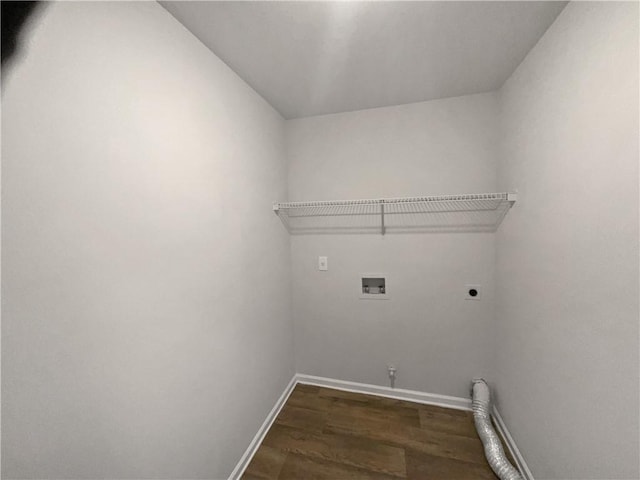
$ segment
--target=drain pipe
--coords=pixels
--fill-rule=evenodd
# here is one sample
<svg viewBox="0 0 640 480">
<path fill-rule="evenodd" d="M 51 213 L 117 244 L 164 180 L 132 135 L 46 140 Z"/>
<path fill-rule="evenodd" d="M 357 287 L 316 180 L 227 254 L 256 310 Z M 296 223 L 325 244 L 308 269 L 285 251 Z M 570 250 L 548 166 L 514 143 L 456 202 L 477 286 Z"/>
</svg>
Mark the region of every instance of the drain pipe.
<svg viewBox="0 0 640 480">
<path fill-rule="evenodd" d="M 483 444 L 486 458 L 494 473 L 498 476 L 500 480 L 524 480 L 517 469 L 510 464 L 506 457 L 501 442 L 492 425 L 490 415 L 490 391 L 485 379 L 479 378 L 472 381 L 472 406 L 475 426 L 479 436 Z"/>
</svg>

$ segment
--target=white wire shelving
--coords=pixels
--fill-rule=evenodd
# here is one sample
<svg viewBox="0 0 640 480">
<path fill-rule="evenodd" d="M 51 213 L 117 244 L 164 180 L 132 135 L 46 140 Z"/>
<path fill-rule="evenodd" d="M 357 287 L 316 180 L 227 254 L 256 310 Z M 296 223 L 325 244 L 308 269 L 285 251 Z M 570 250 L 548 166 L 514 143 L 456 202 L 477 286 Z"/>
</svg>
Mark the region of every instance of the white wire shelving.
<svg viewBox="0 0 640 480">
<path fill-rule="evenodd" d="M 375 199 L 274 203 L 273 209 L 291 234 L 340 233 L 382 233 L 435 232 L 494 232 L 517 199 L 516 193 L 486 193 L 482 194 L 454 195 Z"/>
</svg>

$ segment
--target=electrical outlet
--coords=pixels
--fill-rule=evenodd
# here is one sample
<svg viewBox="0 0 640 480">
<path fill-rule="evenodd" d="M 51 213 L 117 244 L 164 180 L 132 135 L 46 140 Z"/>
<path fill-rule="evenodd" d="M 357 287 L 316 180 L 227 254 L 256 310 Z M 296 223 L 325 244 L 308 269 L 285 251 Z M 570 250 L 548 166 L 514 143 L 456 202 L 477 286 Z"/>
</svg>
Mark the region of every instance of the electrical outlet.
<svg viewBox="0 0 640 480">
<path fill-rule="evenodd" d="M 474 300 L 479 301 L 481 298 L 481 286 L 477 284 L 469 284 L 465 285 L 465 300 Z"/>
<path fill-rule="evenodd" d="M 324 256 L 319 256 L 318 259 L 318 270 L 323 271 L 327 271 L 328 269 L 328 257 Z"/>
</svg>

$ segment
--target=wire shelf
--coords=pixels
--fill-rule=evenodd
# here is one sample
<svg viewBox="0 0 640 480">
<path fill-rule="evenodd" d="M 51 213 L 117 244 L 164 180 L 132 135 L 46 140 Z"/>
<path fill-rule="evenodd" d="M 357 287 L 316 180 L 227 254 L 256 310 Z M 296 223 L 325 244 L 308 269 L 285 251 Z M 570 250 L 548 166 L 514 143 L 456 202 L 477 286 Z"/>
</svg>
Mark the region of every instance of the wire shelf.
<svg viewBox="0 0 640 480">
<path fill-rule="evenodd" d="M 516 200 L 516 193 L 487 193 L 485 194 L 455 195 L 353 200 L 274 203 L 273 208 L 291 234 L 344 233 L 383 233 L 434 232 L 494 232 Z"/>
</svg>

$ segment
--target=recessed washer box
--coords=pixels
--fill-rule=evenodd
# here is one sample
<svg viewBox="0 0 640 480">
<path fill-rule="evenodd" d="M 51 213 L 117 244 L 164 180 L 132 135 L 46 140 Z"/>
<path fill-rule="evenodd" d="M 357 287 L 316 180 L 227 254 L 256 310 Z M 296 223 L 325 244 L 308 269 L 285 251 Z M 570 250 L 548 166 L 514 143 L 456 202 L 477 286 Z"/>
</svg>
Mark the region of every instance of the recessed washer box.
<svg viewBox="0 0 640 480">
<path fill-rule="evenodd" d="M 360 299 L 385 300 L 389 298 L 388 287 L 388 276 L 385 274 L 361 274 L 359 283 L 360 293 Z"/>
</svg>

